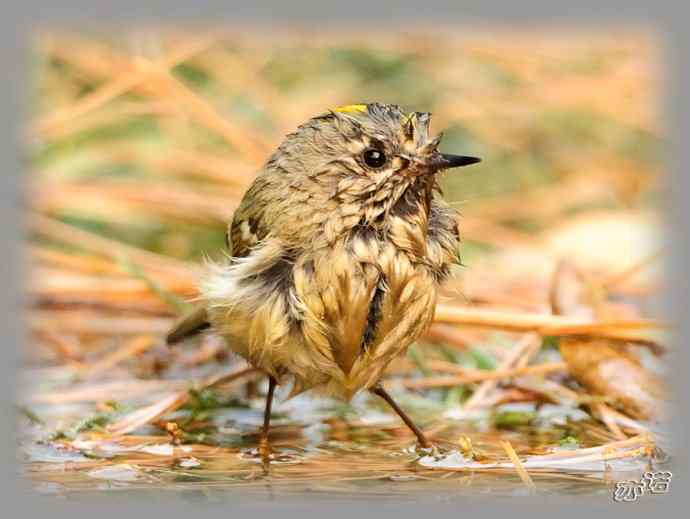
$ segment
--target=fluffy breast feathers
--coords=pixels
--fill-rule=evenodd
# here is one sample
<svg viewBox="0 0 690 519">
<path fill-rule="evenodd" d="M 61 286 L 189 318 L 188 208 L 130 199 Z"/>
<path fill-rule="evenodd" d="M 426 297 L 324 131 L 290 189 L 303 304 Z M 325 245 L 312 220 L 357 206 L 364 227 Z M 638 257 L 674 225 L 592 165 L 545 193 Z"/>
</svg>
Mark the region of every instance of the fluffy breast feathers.
<svg viewBox="0 0 690 519">
<path fill-rule="evenodd" d="M 228 235 L 233 257 L 226 262 L 209 266 L 208 273 L 200 287 L 211 324 L 233 350 L 280 381 L 293 379 L 293 395 L 311 388 L 348 400 L 357 390 L 373 386 L 391 360 L 405 352 L 410 343 L 426 331 L 433 317 L 439 283 L 448 275 L 450 265 L 456 262 L 458 234 L 455 212 L 428 192 L 425 197 L 407 200 L 403 197 L 389 212 L 384 225 L 365 225 L 360 217 L 353 218 L 340 206 L 312 212 L 330 216 L 319 221 L 319 215 L 304 215 L 301 226 L 321 226 L 309 241 L 301 240 L 299 246 L 288 228 L 282 235 L 273 231 L 270 223 L 278 216 L 268 213 L 260 197 L 255 197 L 253 207 L 238 210 Z"/>
</svg>

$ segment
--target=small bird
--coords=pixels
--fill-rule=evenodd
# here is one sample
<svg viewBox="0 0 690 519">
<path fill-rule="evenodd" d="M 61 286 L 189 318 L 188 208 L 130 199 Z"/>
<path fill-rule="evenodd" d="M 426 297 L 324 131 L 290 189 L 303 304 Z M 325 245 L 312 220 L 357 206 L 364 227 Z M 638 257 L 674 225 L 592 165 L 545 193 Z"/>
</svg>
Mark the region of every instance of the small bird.
<svg viewBox="0 0 690 519">
<path fill-rule="evenodd" d="M 271 407 L 276 384 L 292 382 L 291 397 L 309 389 L 347 401 L 363 388 L 385 399 L 412 431 L 423 448 L 431 445 L 422 432 L 398 406 L 380 383 L 383 371 L 393 359 L 404 354 L 410 344 L 426 331 L 433 320 L 438 288 L 458 258 L 459 235 L 456 212 L 442 200 L 438 172 L 479 162 L 479 158 L 439 153 L 440 136 L 429 137 L 430 113 L 421 112 L 406 113 L 397 105 L 372 103 L 343 106 L 313 117 L 286 138 L 261 169 L 237 209 L 225 235 L 230 252 L 225 261 L 209 264 L 200 285 L 199 305 L 177 323 L 167 337 L 169 345 L 208 327 L 224 338 L 230 348 L 270 377 L 260 447 L 267 448 Z"/>
</svg>

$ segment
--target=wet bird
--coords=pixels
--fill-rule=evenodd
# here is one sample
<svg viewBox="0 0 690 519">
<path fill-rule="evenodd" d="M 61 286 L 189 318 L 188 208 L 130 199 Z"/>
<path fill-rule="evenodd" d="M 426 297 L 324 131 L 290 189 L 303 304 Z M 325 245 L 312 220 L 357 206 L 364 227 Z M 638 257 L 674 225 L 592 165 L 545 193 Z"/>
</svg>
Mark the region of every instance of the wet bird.
<svg viewBox="0 0 690 519">
<path fill-rule="evenodd" d="M 438 289 L 457 259 L 459 235 L 455 210 L 442 200 L 438 172 L 476 163 L 478 158 L 440 153 L 438 147 L 442 136 L 429 137 L 430 113 L 418 112 L 406 113 L 396 105 L 373 103 L 339 107 L 310 119 L 288 135 L 259 172 L 236 211 L 227 231 L 228 258 L 208 265 L 200 286 L 200 299 L 195 311 L 179 320 L 167 338 L 171 344 L 208 327 L 225 339 L 229 347 L 270 377 L 260 446 L 267 448 L 271 406 L 276 384 L 292 382 L 291 396 L 309 389 L 347 401 L 359 390 L 366 389 L 385 399 L 414 433 L 422 447 L 431 446 L 428 440 L 379 383 L 386 366 L 427 330 L 433 319 Z"/>
</svg>

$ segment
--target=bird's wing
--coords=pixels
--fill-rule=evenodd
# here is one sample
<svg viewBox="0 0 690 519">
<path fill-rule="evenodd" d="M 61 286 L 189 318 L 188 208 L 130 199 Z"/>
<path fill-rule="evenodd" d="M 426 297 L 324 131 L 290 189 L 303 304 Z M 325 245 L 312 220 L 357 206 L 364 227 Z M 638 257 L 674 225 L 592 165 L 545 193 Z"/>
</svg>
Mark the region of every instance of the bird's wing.
<svg viewBox="0 0 690 519">
<path fill-rule="evenodd" d="M 233 220 L 228 226 L 226 237 L 226 241 L 232 257 L 238 258 L 247 256 L 253 246 L 257 245 L 269 233 L 261 225 L 261 219 L 254 214 L 238 211 Z"/>
<path fill-rule="evenodd" d="M 242 201 L 234 214 L 232 222 L 227 226 L 226 241 L 232 257 L 244 257 L 248 255 L 251 249 L 269 234 L 270 226 L 266 221 L 264 209 L 266 205 L 264 198 L 265 194 L 265 183 L 262 178 L 258 177 L 249 188 Z"/>
</svg>

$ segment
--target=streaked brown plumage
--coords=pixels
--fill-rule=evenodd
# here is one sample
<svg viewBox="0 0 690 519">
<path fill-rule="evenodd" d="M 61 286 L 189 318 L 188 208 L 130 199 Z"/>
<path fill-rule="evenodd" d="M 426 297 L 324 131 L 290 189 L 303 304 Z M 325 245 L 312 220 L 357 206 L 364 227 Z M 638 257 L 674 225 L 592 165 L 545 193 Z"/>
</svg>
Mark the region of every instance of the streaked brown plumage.
<svg viewBox="0 0 690 519">
<path fill-rule="evenodd" d="M 283 142 L 256 177 L 237 210 L 227 232 L 232 257 L 223 263 L 211 265 L 201 284 L 202 309 L 170 335 L 174 341 L 207 319 L 214 331 L 224 337 L 231 348 L 280 383 L 293 380 L 292 395 L 310 389 L 348 400 L 360 389 L 375 387 L 390 360 L 404 353 L 411 342 L 423 334 L 432 321 L 439 286 L 457 259 L 458 233 L 455 212 L 441 199 L 436 173 L 445 168 L 474 163 L 477 159 L 439 154 L 437 147 L 440 139 L 428 136 L 429 114 L 417 112 L 407 115 L 397 106 L 374 103 L 340 108 L 316 117 L 303 124 Z"/>
</svg>

